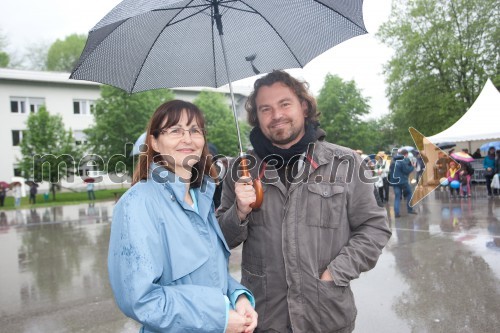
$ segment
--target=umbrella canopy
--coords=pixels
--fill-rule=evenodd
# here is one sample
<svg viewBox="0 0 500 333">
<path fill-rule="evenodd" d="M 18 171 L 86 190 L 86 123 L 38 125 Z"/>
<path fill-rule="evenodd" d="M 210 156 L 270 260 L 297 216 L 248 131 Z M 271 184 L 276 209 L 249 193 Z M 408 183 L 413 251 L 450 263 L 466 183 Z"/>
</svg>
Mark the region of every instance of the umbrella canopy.
<svg viewBox="0 0 500 333">
<path fill-rule="evenodd" d="M 347 39 L 367 33 L 363 20 L 362 10 L 363 0 L 340 1 L 336 0 L 290 0 L 285 2 L 281 0 L 251 1 L 219 0 L 153 0 L 147 1 L 125 0 L 119 4 L 91 29 L 85 48 L 70 78 L 101 82 L 120 88 L 130 93 L 160 88 L 198 86 L 219 87 L 233 81 L 278 69 L 303 67 L 315 57 Z M 223 43 L 227 48 L 225 56 Z M 228 79 L 228 66 L 231 73 Z"/>
<path fill-rule="evenodd" d="M 83 180 L 85 183 L 94 183 L 95 181 L 95 179 L 91 177 L 89 177 Z"/>
<path fill-rule="evenodd" d="M 17 181 L 13 181 L 15 182 L 11 182 L 9 185 L 10 190 L 11 189 L 17 186 L 21 186 L 22 185 L 21 182 Z"/>
<path fill-rule="evenodd" d="M 415 148 L 411 146 L 404 146 L 400 148 L 399 147 L 399 151 L 403 150 L 404 149 L 408 151 L 409 152 L 413 151 L 414 149 L 415 151 Z"/>
<path fill-rule="evenodd" d="M 490 142 L 482 145 L 480 148 L 481 151 L 487 151 L 492 147 L 496 149 L 494 150 L 500 150 L 500 141 L 493 141 L 495 142 Z"/>
<path fill-rule="evenodd" d="M 38 187 L 39 185 L 33 181 L 29 180 L 24 182 L 26 183 L 25 184 L 29 186 L 29 187 L 33 186 Z"/>
<path fill-rule="evenodd" d="M 138 155 L 144 150 L 142 149 L 141 151 L 141 146 L 145 144 L 146 136 L 146 132 L 145 132 L 141 134 L 134 144 L 133 148 L 130 154 L 130 156 Z"/>
<path fill-rule="evenodd" d="M 469 154 L 462 152 L 455 152 L 450 155 L 450 156 L 457 161 L 470 162 L 474 161 L 474 157 L 473 159 Z"/>
<path fill-rule="evenodd" d="M 100 82 L 120 88 L 130 93 L 162 88 L 198 86 L 218 87 L 229 83 L 233 112 L 240 150 L 240 157 L 244 160 L 243 148 L 232 86 L 231 82 L 275 69 L 301 68 L 318 55 L 346 40 L 366 33 L 362 12 L 363 0 L 287 0 L 246 1 L 230 0 L 154 0 L 146 1 L 124 0 L 110 12 L 90 31 L 85 48 L 70 78 Z M 253 183 L 258 193 L 254 208 L 259 206 L 262 201 L 260 180 Z M 248 176 L 247 163 L 241 163 L 243 175 Z"/>
<path fill-rule="evenodd" d="M 456 143 L 454 142 L 441 142 L 443 143 L 438 143 L 436 146 L 440 149 L 445 150 L 443 149 L 448 149 L 452 148 L 456 146 Z"/>
<path fill-rule="evenodd" d="M 5 188 L 3 189 L 8 188 L 9 188 L 9 183 L 8 183 L 4 181 L 0 181 L 0 188 Z"/>
</svg>

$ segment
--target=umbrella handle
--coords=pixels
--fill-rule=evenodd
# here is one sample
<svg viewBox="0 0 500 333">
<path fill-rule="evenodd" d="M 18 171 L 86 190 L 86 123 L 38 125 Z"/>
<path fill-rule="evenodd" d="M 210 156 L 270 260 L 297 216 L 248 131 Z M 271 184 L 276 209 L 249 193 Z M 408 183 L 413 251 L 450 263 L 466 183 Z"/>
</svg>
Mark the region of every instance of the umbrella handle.
<svg viewBox="0 0 500 333">
<path fill-rule="evenodd" d="M 249 206 L 253 209 L 259 209 L 262 204 L 263 200 L 263 189 L 261 180 L 259 178 L 251 180 L 253 181 L 253 186 L 255 190 L 256 194 L 256 201 Z M 241 161 L 242 175 L 246 177 L 251 177 L 250 173 L 248 169 L 249 161 L 247 158 L 243 157 L 242 156 Z"/>
</svg>

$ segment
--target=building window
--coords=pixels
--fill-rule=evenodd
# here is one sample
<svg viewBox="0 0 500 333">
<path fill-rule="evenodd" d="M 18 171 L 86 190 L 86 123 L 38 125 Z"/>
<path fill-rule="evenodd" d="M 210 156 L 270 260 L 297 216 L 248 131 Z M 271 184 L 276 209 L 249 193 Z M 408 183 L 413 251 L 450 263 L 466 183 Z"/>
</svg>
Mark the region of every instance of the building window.
<svg viewBox="0 0 500 333">
<path fill-rule="evenodd" d="M 74 100 L 73 103 L 73 108 L 74 114 L 88 115 L 92 113 L 93 111 L 94 106 L 95 102 L 91 100 Z"/>
<path fill-rule="evenodd" d="M 20 168 L 14 168 L 14 176 L 17 177 L 22 177 L 22 172 Z"/>
<path fill-rule="evenodd" d="M 11 99 L 11 112 L 14 113 L 26 113 L 25 102 L 23 100 Z"/>
<path fill-rule="evenodd" d="M 11 109 L 11 113 L 24 114 L 28 112 L 34 113 L 38 111 L 45 103 L 45 98 L 23 97 L 11 97 L 10 100 Z"/>
<path fill-rule="evenodd" d="M 83 131 L 79 130 L 75 130 L 73 133 L 74 138 L 75 142 L 75 145 L 83 145 L 87 144 L 87 137 Z"/>
<path fill-rule="evenodd" d="M 12 130 L 12 142 L 13 146 L 19 146 L 23 136 L 23 131 L 19 130 Z"/>
</svg>

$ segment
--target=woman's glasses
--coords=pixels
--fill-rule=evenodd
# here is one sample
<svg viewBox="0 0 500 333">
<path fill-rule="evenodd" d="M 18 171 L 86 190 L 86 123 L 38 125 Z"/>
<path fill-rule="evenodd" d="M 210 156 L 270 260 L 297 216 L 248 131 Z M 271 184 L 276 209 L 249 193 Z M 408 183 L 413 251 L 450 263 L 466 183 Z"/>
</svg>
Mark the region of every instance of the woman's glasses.
<svg viewBox="0 0 500 333">
<path fill-rule="evenodd" d="M 179 127 L 169 127 L 171 128 L 164 129 L 160 131 L 160 134 L 164 134 L 172 138 L 180 138 L 184 136 L 184 132 L 186 132 L 187 131 L 192 138 L 200 138 L 204 137 L 206 131 L 202 128 L 197 127 L 193 127 L 188 129 L 186 129 Z"/>
</svg>

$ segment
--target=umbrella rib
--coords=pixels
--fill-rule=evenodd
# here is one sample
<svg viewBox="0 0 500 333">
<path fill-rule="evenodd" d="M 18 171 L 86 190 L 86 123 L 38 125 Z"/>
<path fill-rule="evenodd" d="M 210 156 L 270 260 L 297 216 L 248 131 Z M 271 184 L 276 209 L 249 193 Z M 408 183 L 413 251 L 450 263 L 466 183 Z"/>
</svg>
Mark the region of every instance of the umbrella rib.
<svg viewBox="0 0 500 333">
<path fill-rule="evenodd" d="M 157 36 L 153 43 L 151 45 L 138 71 L 130 90 L 132 93 L 142 70 L 154 46 L 165 29 L 170 26 L 172 21 L 185 9 L 188 8 L 189 4 L 188 5 L 177 12 L 168 23 L 164 26 L 162 30 Z M 181 20 L 174 22 L 178 23 L 188 18 L 198 14 L 201 12 L 205 11 L 206 9 L 210 7 L 211 6 L 205 6 L 205 8 Z M 190 4 L 191 3 L 196 0 L 191 0 Z"/>
<path fill-rule="evenodd" d="M 359 26 L 358 24 L 348 17 L 347 17 L 343 14 L 339 12 L 333 8 L 323 3 L 316 0 L 312 0 L 315 2 L 319 4 L 328 8 L 339 15 L 343 17 L 347 20 L 349 21 L 356 26 L 366 33 L 368 33 L 366 29 L 366 28 Z"/>
<path fill-rule="evenodd" d="M 282 41 L 291 54 L 295 59 L 301 68 L 304 66 L 299 60 L 289 46 L 285 41 L 281 35 L 274 27 L 264 16 L 259 13 L 251 6 L 244 1 L 240 1 L 249 8 L 253 10 L 253 14 L 254 13 L 258 15 L 270 26 L 272 30 L 274 30 L 276 34 Z"/>
</svg>

